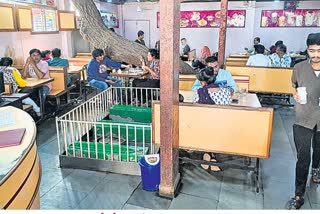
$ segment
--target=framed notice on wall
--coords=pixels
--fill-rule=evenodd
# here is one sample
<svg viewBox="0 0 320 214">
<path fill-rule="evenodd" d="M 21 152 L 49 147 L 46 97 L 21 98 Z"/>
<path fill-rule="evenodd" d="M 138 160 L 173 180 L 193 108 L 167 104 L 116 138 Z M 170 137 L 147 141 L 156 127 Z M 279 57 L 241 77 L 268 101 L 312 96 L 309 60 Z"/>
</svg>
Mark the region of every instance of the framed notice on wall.
<svg viewBox="0 0 320 214">
<path fill-rule="evenodd" d="M 2 4 L 0 4 L 0 24 L 0 31 L 14 31 L 16 30 L 14 16 L 14 9 L 12 5 Z"/>
<path fill-rule="evenodd" d="M 262 10 L 261 15 L 261 27 L 265 28 L 272 27 L 320 27 L 320 10 L 318 9 L 302 9 L 300 10 Z"/>
<path fill-rule="evenodd" d="M 56 10 L 52 9 L 38 8 L 32 8 L 32 32 L 56 32 L 57 30 L 57 17 Z"/>
<path fill-rule="evenodd" d="M 20 6 L 16 8 L 17 19 L 18 29 L 20 31 L 31 31 L 32 29 L 32 15 L 31 8 L 29 7 L 24 7 Z"/>
<path fill-rule="evenodd" d="M 183 28 L 218 28 L 220 25 L 220 20 L 221 16 L 220 11 L 216 10 L 209 10 L 207 11 L 181 11 L 180 14 L 180 27 Z M 227 15 L 227 27 L 234 28 L 241 28 L 245 27 L 246 14 L 246 10 L 228 10 Z M 157 12 L 157 26 L 159 29 L 160 23 L 160 14 L 161 13 Z"/>
<path fill-rule="evenodd" d="M 60 31 L 75 30 L 76 28 L 75 12 L 71 11 L 58 11 L 59 29 Z"/>
</svg>

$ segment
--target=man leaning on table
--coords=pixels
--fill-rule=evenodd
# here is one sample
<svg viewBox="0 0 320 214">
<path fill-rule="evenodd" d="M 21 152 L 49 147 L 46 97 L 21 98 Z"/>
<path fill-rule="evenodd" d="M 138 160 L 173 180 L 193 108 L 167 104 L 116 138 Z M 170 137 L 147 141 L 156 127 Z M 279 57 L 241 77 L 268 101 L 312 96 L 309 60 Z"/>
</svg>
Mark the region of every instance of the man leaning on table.
<svg viewBox="0 0 320 214">
<path fill-rule="evenodd" d="M 90 86 L 98 88 L 102 90 L 106 90 L 109 86 L 110 85 L 117 87 L 121 87 L 122 84 L 120 80 L 111 76 L 109 76 L 107 70 L 107 66 L 110 67 L 118 69 L 125 68 L 129 68 L 132 66 L 130 65 L 125 65 L 118 62 L 112 60 L 107 57 L 104 56 L 104 53 L 102 49 L 94 49 L 92 53 L 92 58 L 88 65 L 87 71 L 88 73 L 87 81 L 88 80 Z"/>
<path fill-rule="evenodd" d="M 22 76 L 24 79 L 27 78 L 36 78 L 41 79 L 50 78 L 49 71 L 49 67 L 47 62 L 42 60 L 41 59 L 41 53 L 39 49 L 31 49 L 29 52 L 29 56 L 24 66 L 23 67 L 23 71 Z M 43 97 L 45 97 L 50 93 L 51 87 L 51 83 L 47 83 L 47 84 L 43 86 Z M 32 89 L 24 89 L 20 91 L 24 93 L 29 93 L 33 92 Z"/>
<path fill-rule="evenodd" d="M 220 85 L 226 83 L 226 86 L 231 88 L 232 92 L 237 92 L 238 90 L 238 89 L 234 80 L 230 72 L 223 69 L 220 69 L 220 66 L 218 62 L 218 58 L 214 56 L 213 56 L 206 58 L 207 67 L 212 67 L 215 75 L 217 75 L 216 78 L 215 84 Z M 197 91 L 201 86 L 201 84 L 199 80 L 196 80 L 192 88 L 192 91 Z"/>
</svg>

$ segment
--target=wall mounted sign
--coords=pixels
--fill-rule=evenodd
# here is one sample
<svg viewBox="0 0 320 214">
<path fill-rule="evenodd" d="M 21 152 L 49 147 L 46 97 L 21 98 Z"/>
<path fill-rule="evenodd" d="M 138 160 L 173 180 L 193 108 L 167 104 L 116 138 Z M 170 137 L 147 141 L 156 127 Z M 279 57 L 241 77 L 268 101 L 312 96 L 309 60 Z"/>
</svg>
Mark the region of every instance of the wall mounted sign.
<svg viewBox="0 0 320 214">
<path fill-rule="evenodd" d="M 320 27 L 320 10 L 308 9 L 302 9 L 300 10 L 262 10 L 261 15 L 261 27 Z"/>
<path fill-rule="evenodd" d="M 102 11 L 100 11 L 101 17 L 102 19 L 105 25 L 105 26 L 109 27 L 118 28 L 119 26 L 119 21 L 116 13 L 112 13 L 105 11 L 100 10 Z"/>
<path fill-rule="evenodd" d="M 33 4 L 37 4 L 45 6 L 55 7 L 56 5 L 56 4 L 55 0 L 13 0 L 17 2 L 28 3 Z"/>
<path fill-rule="evenodd" d="M 181 11 L 180 14 L 180 27 L 183 28 L 218 28 L 220 25 L 220 11 L 218 10 L 209 10 L 207 11 Z M 228 27 L 237 28 L 241 28 L 245 27 L 246 11 L 247 10 L 229 10 L 228 12 L 227 25 Z M 157 26 L 159 29 L 160 23 L 160 14 L 161 13 L 157 12 Z"/>
</svg>

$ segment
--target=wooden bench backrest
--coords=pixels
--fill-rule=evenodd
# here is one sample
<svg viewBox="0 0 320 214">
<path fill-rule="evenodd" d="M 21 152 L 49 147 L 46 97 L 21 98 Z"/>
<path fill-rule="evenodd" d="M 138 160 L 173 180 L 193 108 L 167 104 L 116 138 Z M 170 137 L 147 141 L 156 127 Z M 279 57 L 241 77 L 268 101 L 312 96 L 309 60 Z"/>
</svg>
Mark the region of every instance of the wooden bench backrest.
<svg viewBox="0 0 320 214">
<path fill-rule="evenodd" d="M 92 58 L 68 58 L 69 62 L 69 65 L 80 66 L 82 66 L 89 63 Z"/>
<path fill-rule="evenodd" d="M 186 75 L 180 74 L 179 77 L 179 90 L 182 90 L 187 91 L 191 90 L 194 83 L 196 79 L 196 76 L 194 75 Z M 244 89 L 249 90 L 249 85 L 250 77 L 248 76 L 244 76 L 236 75 L 232 77 L 235 81 L 238 88 L 239 89 L 243 88 Z"/>
<path fill-rule="evenodd" d="M 63 91 L 67 89 L 67 72 L 65 67 L 49 67 L 49 69 L 50 77 L 54 79 L 54 81 L 52 83 L 52 90 L 61 90 Z"/>
<path fill-rule="evenodd" d="M 232 75 L 246 75 L 250 77 L 249 91 L 256 92 L 279 93 L 287 94 L 291 94 L 295 91 L 292 87 L 291 79 L 293 68 L 276 68 L 260 67 L 256 67 L 228 66 L 226 69 L 231 72 Z"/>
<path fill-rule="evenodd" d="M 191 60 L 195 59 L 196 55 L 196 49 L 194 49 L 192 50 L 187 53 L 189 61 L 190 60 Z"/>
<path fill-rule="evenodd" d="M 246 66 L 247 60 L 249 59 L 245 58 L 232 58 L 230 57 L 226 59 L 226 61 L 225 65 L 228 66 Z"/>
<path fill-rule="evenodd" d="M 5 86 L 5 90 L 4 93 L 5 95 L 9 95 L 15 92 L 13 92 L 13 87 L 11 83 L 7 83 L 3 86 Z"/>
<path fill-rule="evenodd" d="M 205 105 L 182 103 L 179 104 L 179 148 L 218 153 L 246 156 L 250 157 L 269 158 L 272 131 L 273 113 L 273 109 L 269 108 L 249 108 L 229 106 Z M 159 145 L 160 143 L 160 102 L 153 102 L 153 120 L 152 125 L 153 143 Z"/>
</svg>

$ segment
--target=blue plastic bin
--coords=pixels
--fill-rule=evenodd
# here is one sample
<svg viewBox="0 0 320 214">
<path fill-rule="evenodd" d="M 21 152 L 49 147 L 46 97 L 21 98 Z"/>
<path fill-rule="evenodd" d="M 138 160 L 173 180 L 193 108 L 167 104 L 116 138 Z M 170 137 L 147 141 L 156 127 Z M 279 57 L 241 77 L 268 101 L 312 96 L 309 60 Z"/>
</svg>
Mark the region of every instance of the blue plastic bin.
<svg viewBox="0 0 320 214">
<path fill-rule="evenodd" d="M 156 191 L 159 189 L 160 179 L 160 158 L 159 154 L 154 154 L 156 155 L 145 155 L 140 159 L 139 163 L 141 171 L 141 176 L 143 189 L 147 191 Z"/>
</svg>

